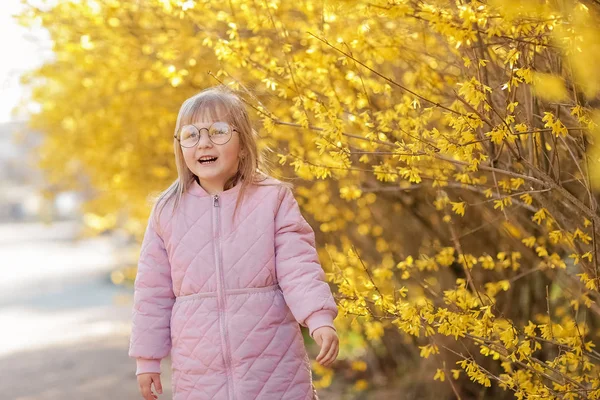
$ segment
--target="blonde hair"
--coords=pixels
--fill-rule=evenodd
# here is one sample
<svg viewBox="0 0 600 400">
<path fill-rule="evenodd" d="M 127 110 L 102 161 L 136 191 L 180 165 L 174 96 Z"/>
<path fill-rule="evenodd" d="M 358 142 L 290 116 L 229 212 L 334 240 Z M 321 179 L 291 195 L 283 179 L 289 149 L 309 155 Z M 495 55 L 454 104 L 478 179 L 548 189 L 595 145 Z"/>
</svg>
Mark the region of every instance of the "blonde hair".
<svg viewBox="0 0 600 400">
<path fill-rule="evenodd" d="M 240 154 L 239 167 L 236 173 L 225 182 L 224 190 L 232 189 L 240 180 L 241 186 L 237 198 L 233 216 L 234 216 L 248 186 L 252 184 L 260 184 L 270 177 L 271 164 L 263 152 L 258 150 L 257 141 L 258 133 L 252 126 L 245 106 L 241 98 L 231 89 L 224 85 L 218 85 L 203 90 L 184 101 L 179 111 L 174 132 L 176 136 L 181 127 L 192 123 L 202 115 L 207 115 L 214 121 L 221 120 L 235 126 L 239 135 L 240 145 Z M 157 196 L 151 213 L 155 215 L 155 226 L 159 228 L 158 217 L 167 203 L 174 201 L 172 209 L 172 216 L 180 203 L 182 196 L 193 183 L 196 178 L 195 174 L 187 167 L 179 141 L 175 137 L 173 140 L 175 159 L 178 177 L 168 188 Z M 293 188 L 292 183 L 279 181 L 275 184 Z M 219 115 L 218 110 L 224 111 L 226 115 Z M 153 211 L 161 204 L 159 212 Z M 267 146 L 265 150 L 272 151 Z"/>
</svg>

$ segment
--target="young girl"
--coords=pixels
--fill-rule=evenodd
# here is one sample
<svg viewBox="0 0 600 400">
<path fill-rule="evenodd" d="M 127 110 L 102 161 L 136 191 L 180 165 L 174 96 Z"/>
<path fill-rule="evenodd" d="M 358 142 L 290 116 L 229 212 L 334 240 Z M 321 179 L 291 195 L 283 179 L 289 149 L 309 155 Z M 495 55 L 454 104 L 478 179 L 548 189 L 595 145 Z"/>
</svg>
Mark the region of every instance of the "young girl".
<svg viewBox="0 0 600 400">
<path fill-rule="evenodd" d="M 141 393 L 146 400 L 159 398 L 151 389 L 151 383 L 161 395 L 160 364 L 162 358 L 171 355 L 173 400 L 215 399 L 220 400 L 276 399 L 295 400 L 318 399 L 312 383 L 311 369 L 299 324 L 308 328 L 310 335 L 321 348 L 316 360 L 326 367 L 338 356 L 339 342 L 333 322 L 338 311 L 316 251 L 314 231 L 303 217 L 289 185 L 262 172 L 264 162 L 257 148 L 256 131 L 252 129 L 244 104 L 238 96 L 223 86 L 205 90 L 186 100 L 179 111 L 174 136 L 175 159 L 179 177 L 158 199 L 152 209 L 142 244 L 135 284 L 132 328 L 129 355 L 137 360 L 137 375 Z"/>
</svg>

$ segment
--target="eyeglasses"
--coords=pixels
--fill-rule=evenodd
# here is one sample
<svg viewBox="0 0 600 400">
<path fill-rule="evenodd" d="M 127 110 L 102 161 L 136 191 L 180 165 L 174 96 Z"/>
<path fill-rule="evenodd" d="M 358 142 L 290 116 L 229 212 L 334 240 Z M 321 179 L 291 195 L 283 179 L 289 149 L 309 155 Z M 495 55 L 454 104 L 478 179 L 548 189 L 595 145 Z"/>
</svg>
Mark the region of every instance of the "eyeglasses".
<svg viewBox="0 0 600 400">
<path fill-rule="evenodd" d="M 199 142 L 201 136 L 200 131 L 204 129 L 208 131 L 209 138 L 214 144 L 221 145 L 226 144 L 231 138 L 232 132 L 237 130 L 225 122 L 213 122 L 209 128 L 202 128 L 199 130 L 195 125 L 186 125 L 181 128 L 179 132 L 179 137 L 174 134 L 174 138 L 180 142 L 181 146 L 187 148 L 196 146 Z"/>
</svg>

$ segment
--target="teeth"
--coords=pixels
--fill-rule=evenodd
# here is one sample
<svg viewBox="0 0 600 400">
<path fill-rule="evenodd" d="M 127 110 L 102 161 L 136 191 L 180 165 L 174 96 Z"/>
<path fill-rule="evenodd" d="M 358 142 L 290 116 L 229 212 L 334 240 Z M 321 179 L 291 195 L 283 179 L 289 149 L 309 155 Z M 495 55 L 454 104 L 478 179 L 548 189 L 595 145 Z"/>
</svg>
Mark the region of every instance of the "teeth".
<svg viewBox="0 0 600 400">
<path fill-rule="evenodd" d="M 201 163 L 205 164 L 206 163 L 212 163 L 216 161 L 217 157 L 201 157 L 198 161 Z"/>
</svg>

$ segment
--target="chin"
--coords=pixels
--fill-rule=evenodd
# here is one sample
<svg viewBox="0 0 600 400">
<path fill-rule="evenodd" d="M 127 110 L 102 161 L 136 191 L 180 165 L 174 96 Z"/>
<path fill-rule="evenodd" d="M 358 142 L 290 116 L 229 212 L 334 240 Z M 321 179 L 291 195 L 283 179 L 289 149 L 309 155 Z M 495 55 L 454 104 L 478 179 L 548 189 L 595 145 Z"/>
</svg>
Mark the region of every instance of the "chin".
<svg viewBox="0 0 600 400">
<path fill-rule="evenodd" d="M 219 179 L 223 174 L 219 172 L 209 173 L 205 171 L 201 171 L 199 172 L 195 172 L 196 176 L 200 179 L 206 180 L 210 180 Z"/>
</svg>

